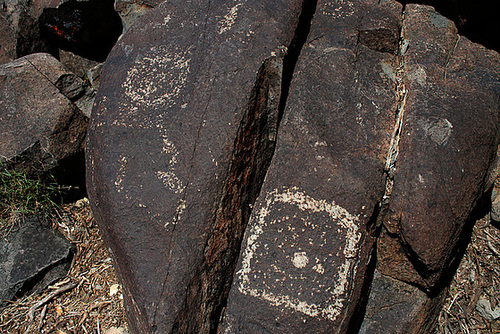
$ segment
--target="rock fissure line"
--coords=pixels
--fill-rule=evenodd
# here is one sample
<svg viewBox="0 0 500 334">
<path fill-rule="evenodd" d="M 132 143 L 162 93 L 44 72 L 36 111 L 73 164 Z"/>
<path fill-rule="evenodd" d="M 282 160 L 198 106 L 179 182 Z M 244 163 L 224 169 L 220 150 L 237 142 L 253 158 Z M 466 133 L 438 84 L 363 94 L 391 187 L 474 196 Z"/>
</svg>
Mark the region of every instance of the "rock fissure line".
<svg viewBox="0 0 500 334">
<path fill-rule="evenodd" d="M 169 249 L 167 263 L 167 268 L 164 281 L 162 285 L 161 293 L 155 306 L 153 317 L 152 333 L 156 333 L 156 319 L 159 306 L 164 297 L 166 292 L 166 288 L 170 271 L 170 267 L 172 260 L 172 250 L 171 246 L 174 240 L 176 228 L 176 224 L 175 223 L 170 234 L 170 239 L 168 243 Z M 199 142 L 200 134 L 208 107 L 211 102 L 212 95 L 210 94 L 205 106 L 202 119 L 199 124 L 193 150 L 190 158 L 189 171 L 186 185 L 184 189 L 182 198 L 179 200 L 179 204 L 186 203 L 187 190 L 191 182 L 192 172 L 194 165 L 193 163 Z M 207 12 L 202 31 L 203 40 L 202 44 L 205 44 L 207 35 L 206 31 L 211 10 L 211 1 L 208 1 L 207 8 Z M 173 219 L 176 223 L 177 222 L 181 213 L 177 211 Z M 199 65 L 197 68 L 197 74 L 201 70 Z"/>
<path fill-rule="evenodd" d="M 250 217 L 254 203 L 258 197 L 275 149 L 278 126 L 285 108 L 289 89 L 296 63 L 307 37 L 317 1 L 304 0 L 302 9 L 293 38 L 283 58 L 273 57 L 265 60 L 258 73 L 247 108 L 237 133 L 228 175 L 214 218 L 213 229 L 205 246 L 203 259 L 187 289 L 187 297 L 172 329 L 172 333 L 216 333 L 223 316 L 245 229 Z"/>
<path fill-rule="evenodd" d="M 399 147 L 405 115 L 405 109 L 408 93 L 405 83 L 405 79 L 406 75 L 405 70 L 404 58 L 409 46 L 409 42 L 404 36 L 405 15 L 406 5 L 402 12 L 401 29 L 400 34 L 398 51 L 396 57 L 397 66 L 396 71 L 396 92 L 398 101 L 395 124 L 388 152 L 384 169 L 387 176 L 385 190 L 380 205 L 380 213 L 377 222 L 377 231 L 380 228 L 390 206 L 390 201 L 394 184 L 394 178 L 399 152 Z M 406 240 L 400 228 L 400 220 L 390 222 L 384 226 L 389 236 L 396 239 L 417 272 L 424 278 L 432 274 L 427 268 L 418 255 L 411 247 Z"/>
<path fill-rule="evenodd" d="M 402 130 L 404 118 L 405 108 L 408 93 L 404 81 L 404 57 L 408 47 L 408 43 L 403 34 L 403 29 L 401 27 L 398 51 L 396 57 L 397 65 L 395 77 L 396 79 L 396 96 L 398 100 L 395 123 L 388 151 L 384 169 L 387 176 L 385 190 L 380 204 L 381 208 L 377 225 L 380 226 L 383 217 L 388 207 L 394 183 L 394 173 L 396 169 L 396 164 L 399 152 L 399 148 L 400 138 Z M 405 9 L 403 7 L 401 24 L 403 28 L 405 17 Z"/>
</svg>

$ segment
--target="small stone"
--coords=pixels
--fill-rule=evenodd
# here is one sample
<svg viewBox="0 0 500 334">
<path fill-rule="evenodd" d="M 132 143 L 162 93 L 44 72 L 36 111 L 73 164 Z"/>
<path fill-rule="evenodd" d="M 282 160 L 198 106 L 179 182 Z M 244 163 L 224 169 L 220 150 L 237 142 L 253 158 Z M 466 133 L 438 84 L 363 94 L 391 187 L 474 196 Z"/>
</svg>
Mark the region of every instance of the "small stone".
<svg viewBox="0 0 500 334">
<path fill-rule="evenodd" d="M 476 306 L 476 309 L 481 315 L 484 319 L 491 321 L 500 319 L 500 306 L 497 305 L 494 309 L 492 309 L 491 304 L 489 300 L 485 298 L 480 298 Z"/>
<path fill-rule="evenodd" d="M 120 327 L 112 327 L 108 329 L 103 331 L 103 334 L 128 334 L 128 332 L 124 329 L 126 328 Z"/>
<path fill-rule="evenodd" d="M 118 284 L 114 284 L 110 286 L 110 290 L 109 295 L 112 296 L 116 295 L 120 289 L 120 285 Z"/>
</svg>

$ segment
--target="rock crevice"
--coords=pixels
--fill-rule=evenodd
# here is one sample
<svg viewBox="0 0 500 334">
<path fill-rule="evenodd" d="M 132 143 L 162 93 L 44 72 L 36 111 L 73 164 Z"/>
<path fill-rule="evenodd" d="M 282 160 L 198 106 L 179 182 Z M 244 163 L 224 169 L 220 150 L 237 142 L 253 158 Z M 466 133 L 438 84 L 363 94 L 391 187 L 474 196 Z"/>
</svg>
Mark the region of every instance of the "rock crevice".
<svg viewBox="0 0 500 334">
<path fill-rule="evenodd" d="M 283 57 L 272 57 L 264 61 L 260 69 L 249 101 L 248 108 L 241 121 L 232 155 L 232 161 L 223 193 L 218 205 L 211 233 L 205 247 L 203 260 L 188 289 L 187 298 L 174 326 L 173 333 L 216 333 L 222 318 L 240 250 L 244 232 L 252 211 L 253 206 L 259 194 L 274 152 L 279 124 L 285 108 L 289 89 L 293 76 L 294 69 L 302 48 L 307 38 L 317 1 L 304 0 L 294 36 Z"/>
</svg>

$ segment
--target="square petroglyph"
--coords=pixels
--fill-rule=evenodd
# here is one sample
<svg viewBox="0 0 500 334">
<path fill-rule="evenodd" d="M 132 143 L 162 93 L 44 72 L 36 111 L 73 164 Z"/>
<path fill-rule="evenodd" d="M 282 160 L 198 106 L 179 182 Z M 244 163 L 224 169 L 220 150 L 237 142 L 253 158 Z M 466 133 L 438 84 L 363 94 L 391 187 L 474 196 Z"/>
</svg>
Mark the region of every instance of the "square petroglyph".
<svg viewBox="0 0 500 334">
<path fill-rule="evenodd" d="M 343 308 L 351 274 L 356 270 L 356 260 L 361 234 L 358 227 L 358 217 L 332 202 L 312 198 L 296 187 L 277 189 L 267 194 L 265 201 L 260 205 L 251 220 L 249 234 L 243 256 L 242 268 L 238 273 L 238 288 L 241 293 L 265 300 L 273 305 L 292 309 L 314 317 L 320 317 L 335 320 Z"/>
</svg>

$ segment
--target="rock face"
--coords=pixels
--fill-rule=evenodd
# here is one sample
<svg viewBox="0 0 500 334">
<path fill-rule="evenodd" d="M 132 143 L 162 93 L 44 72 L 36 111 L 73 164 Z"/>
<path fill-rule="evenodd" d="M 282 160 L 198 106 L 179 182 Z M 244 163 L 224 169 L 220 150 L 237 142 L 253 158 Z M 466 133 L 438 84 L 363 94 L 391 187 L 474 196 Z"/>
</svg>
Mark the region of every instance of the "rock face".
<svg viewBox="0 0 500 334">
<path fill-rule="evenodd" d="M 88 119 L 73 102 L 85 95 L 85 86 L 81 80 L 67 70 L 54 58 L 47 54 L 33 54 L 0 66 L 0 151 L 2 163 L 32 175 L 40 175 L 57 166 L 61 161 L 82 151 Z"/>
<path fill-rule="evenodd" d="M 122 20 L 124 28 L 124 31 L 128 30 L 137 19 L 145 14 L 150 10 L 160 4 L 164 0 L 116 0 L 114 3 L 114 7 L 117 12 L 120 16 Z"/>
<path fill-rule="evenodd" d="M 96 60 L 102 62 L 105 58 L 121 33 L 122 25 L 120 17 L 113 7 L 113 0 L 85 0 L 81 1 L 71 0 L 0 0 L 0 64 L 6 63 L 16 58 L 34 53 L 45 52 L 52 54 L 76 74 L 83 78 L 86 71 L 98 64 Z"/>
<path fill-rule="evenodd" d="M 402 7 L 392 2 L 380 6 L 376 2 L 356 1 L 351 7 L 340 11 L 330 2 L 319 1 L 306 42 L 299 57 L 278 137 L 278 144 L 259 198 L 256 203 L 247 230 L 239 263 L 229 298 L 222 333 L 301 333 L 346 332 L 352 315 L 357 306 L 374 242 L 375 222 L 372 218 L 385 191 L 384 166 L 394 124 L 397 100 L 391 76 L 382 75 L 384 66 L 392 67 L 397 49 Z M 359 38 L 360 31 L 365 37 Z"/>
<path fill-rule="evenodd" d="M 11 25 L 4 15 L 0 11 L 0 30 L 2 33 L 0 37 L 0 65 L 12 61 L 16 57 L 15 38 L 15 34 Z"/>
<path fill-rule="evenodd" d="M 430 7 L 418 5 L 406 5 L 402 35 L 404 50 L 402 67 L 404 74 L 404 106 L 396 161 L 394 165 L 394 184 L 379 250 L 382 271 L 387 275 L 431 289 L 436 285 L 452 259 L 461 233 L 474 205 L 486 190 L 488 168 L 495 160 L 499 138 L 500 82 L 500 58 L 498 54 L 457 35 L 454 24 L 438 14 Z"/>
<path fill-rule="evenodd" d="M 88 190 L 97 222 L 116 260 L 117 273 L 121 278 L 132 333 L 257 333 L 348 332 L 359 328 L 359 318 L 372 272 L 376 237 L 378 270 L 364 330 L 380 328 L 379 318 L 395 311 L 387 308 L 387 301 L 415 294 L 414 318 L 392 315 L 394 330 L 422 331 L 439 299 L 432 300 L 403 280 L 432 291 L 447 269 L 468 216 L 487 186 L 499 139 L 499 56 L 458 36 L 452 23 L 427 6 L 409 5 L 404 8 L 396 1 L 240 1 L 194 2 L 166 1 L 138 20 L 119 41 L 104 66 L 101 86 L 92 115 L 87 145 Z"/>
<path fill-rule="evenodd" d="M 33 217 L 18 223 L 10 233 L 8 241 L 0 240 L 0 307 L 7 306 L 7 302 L 34 290 L 40 291 L 56 280 L 65 276 L 70 267 L 72 257 L 74 253 L 74 247 L 61 235 L 37 217 Z"/>
<path fill-rule="evenodd" d="M 366 312 L 364 320 L 360 327 L 359 334 L 408 333 L 431 333 L 437 319 L 441 305 L 446 295 L 445 291 L 431 298 L 425 293 L 416 287 L 384 275 L 376 270 L 371 287 L 371 291 L 366 308 Z"/>
<path fill-rule="evenodd" d="M 136 332 L 207 332 L 217 322 L 239 250 L 238 245 L 253 202 L 274 144 L 281 90 L 281 77 L 283 58 L 292 41 L 301 9 L 301 1 L 285 1 L 238 3 L 228 1 L 187 3 L 183 1 L 168 1 L 144 16 L 122 37 L 105 64 L 105 73 L 93 112 L 93 120 L 90 126 L 88 151 L 88 190 L 93 202 L 93 210 L 104 236 L 116 257 L 117 271 L 123 280 L 131 328 Z M 217 233 L 216 243 L 210 253 L 204 251 L 208 237 Z"/>
<path fill-rule="evenodd" d="M 40 31 L 38 23 L 38 19 L 44 8 L 51 7 L 56 7 L 64 1 L 62 0 L 36 0 L 32 1 L 26 0 L 0 0 L 0 16 L 5 19 L 5 23 L 0 24 L 3 36 L 9 35 L 13 36 L 9 40 L 6 49 L 12 50 L 12 57 L 2 63 L 12 60 L 19 57 L 38 52 L 49 52 L 54 51 L 50 46 L 45 39 L 41 37 Z M 3 49 L 5 44 L 1 44 Z"/>
</svg>

